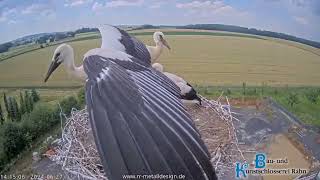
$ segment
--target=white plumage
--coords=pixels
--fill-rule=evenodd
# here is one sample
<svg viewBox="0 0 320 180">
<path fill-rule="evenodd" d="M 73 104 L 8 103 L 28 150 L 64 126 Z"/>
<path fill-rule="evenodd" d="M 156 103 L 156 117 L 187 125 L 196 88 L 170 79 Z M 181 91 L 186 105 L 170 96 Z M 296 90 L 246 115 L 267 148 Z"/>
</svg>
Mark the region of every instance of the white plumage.
<svg viewBox="0 0 320 180">
<path fill-rule="evenodd" d="M 189 100 L 197 100 L 201 105 L 201 100 L 198 96 L 196 92 L 192 86 L 186 81 L 182 78 L 174 74 L 168 72 L 164 72 L 163 70 L 163 66 L 162 65 L 158 63 L 155 63 L 151 66 L 158 71 L 162 72 L 165 75 L 179 87 L 181 96 L 182 96 L 182 99 Z"/>
<path fill-rule="evenodd" d="M 170 50 L 171 49 L 168 43 L 165 39 L 165 37 L 163 33 L 158 31 L 153 34 L 153 39 L 155 43 L 155 46 L 146 46 L 150 54 L 151 58 L 151 64 L 156 63 L 162 52 L 164 48 L 165 47 L 166 47 Z"/>
</svg>

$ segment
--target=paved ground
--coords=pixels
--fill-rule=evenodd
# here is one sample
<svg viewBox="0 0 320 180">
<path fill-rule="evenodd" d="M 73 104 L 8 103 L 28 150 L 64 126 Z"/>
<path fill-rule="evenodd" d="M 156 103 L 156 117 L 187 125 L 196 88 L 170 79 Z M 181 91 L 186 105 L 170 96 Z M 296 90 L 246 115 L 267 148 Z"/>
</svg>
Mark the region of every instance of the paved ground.
<svg viewBox="0 0 320 180">
<path fill-rule="evenodd" d="M 52 176 L 58 180 L 63 179 L 64 179 L 63 170 L 62 172 L 61 166 L 54 163 L 49 159 L 48 158 L 44 158 L 39 161 L 40 162 L 33 163 L 33 166 L 32 166 L 36 173 L 36 174 L 48 176 Z"/>
<path fill-rule="evenodd" d="M 289 128 L 293 126 L 297 126 L 299 127 L 297 131 L 294 136 L 299 142 L 303 144 L 305 149 L 313 155 L 314 160 L 320 160 L 320 144 L 318 144 L 316 140 L 320 135 L 316 132 L 314 128 L 305 125 L 297 118 L 292 114 L 276 103 L 269 99 L 270 100 L 266 100 L 262 109 L 258 110 L 254 106 L 250 107 L 233 108 L 234 112 L 239 113 L 235 116 L 241 121 L 234 124 L 238 127 L 238 135 L 239 141 L 246 145 L 250 147 L 256 147 L 264 143 L 270 137 L 276 134 L 282 134 L 287 133 Z M 314 167 L 313 173 L 320 170 L 320 165 Z"/>
<path fill-rule="evenodd" d="M 307 125 L 304 125 L 299 119 L 282 107 L 276 103 L 272 101 L 271 100 L 270 104 L 275 111 L 282 114 L 287 118 L 284 119 L 288 120 L 294 124 L 298 124 L 302 129 L 295 134 L 296 138 L 301 142 L 304 144 L 305 148 L 311 152 L 315 159 L 318 159 L 316 160 L 320 161 L 320 145 L 317 141 L 320 136 L 319 132 L 316 131 L 319 130 L 315 128 Z"/>
<path fill-rule="evenodd" d="M 262 140 L 266 137 L 273 134 L 277 134 L 286 132 L 290 126 L 290 122 L 286 120 L 282 114 L 277 112 L 270 109 L 259 111 L 252 107 L 250 108 L 233 108 L 233 111 L 237 113 L 235 116 L 241 121 L 237 122 L 236 120 L 235 124 L 238 128 L 237 134 L 240 142 L 242 142 L 250 146 L 252 145 L 256 145 Z"/>
</svg>

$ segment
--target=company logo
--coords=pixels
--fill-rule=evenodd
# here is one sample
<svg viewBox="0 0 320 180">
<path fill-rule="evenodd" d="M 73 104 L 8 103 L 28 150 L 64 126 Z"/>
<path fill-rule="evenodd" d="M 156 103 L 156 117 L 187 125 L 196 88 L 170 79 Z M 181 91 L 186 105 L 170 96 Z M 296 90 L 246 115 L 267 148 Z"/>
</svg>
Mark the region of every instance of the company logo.
<svg viewBox="0 0 320 180">
<path fill-rule="evenodd" d="M 242 164 L 238 162 L 237 161 L 235 169 L 236 173 L 236 177 L 239 178 L 243 177 L 247 177 L 247 171 L 246 171 L 249 166 L 249 164 L 248 163 L 244 163 Z M 266 162 L 267 156 L 263 153 L 258 153 L 257 155 L 256 153 L 255 162 L 255 168 L 258 169 L 265 168 L 266 166 Z"/>
<path fill-rule="evenodd" d="M 249 164 L 245 162 L 245 163 L 236 162 L 235 167 L 235 177 L 238 179 L 245 178 L 249 175 L 264 175 L 262 176 L 269 175 L 289 175 L 294 174 L 298 175 L 303 174 L 307 174 L 308 170 L 304 169 L 296 168 L 287 168 L 277 169 L 267 168 L 267 164 L 273 164 L 288 165 L 289 163 L 287 158 L 277 159 L 267 159 L 267 155 L 264 153 L 258 153 L 255 155 L 255 159 L 249 167 Z M 248 168 L 250 167 L 255 167 L 253 168 Z"/>
<path fill-rule="evenodd" d="M 239 178 L 242 176 L 245 177 L 247 177 L 246 169 L 248 168 L 248 163 L 245 163 L 241 165 L 242 164 L 237 162 L 236 165 L 235 172 L 236 170 L 236 177 Z"/>
<path fill-rule="evenodd" d="M 256 154 L 255 163 L 255 168 L 259 169 L 267 167 L 266 166 L 266 158 L 267 160 L 266 156 L 267 158 L 266 154 L 260 153 L 261 154 Z"/>
</svg>

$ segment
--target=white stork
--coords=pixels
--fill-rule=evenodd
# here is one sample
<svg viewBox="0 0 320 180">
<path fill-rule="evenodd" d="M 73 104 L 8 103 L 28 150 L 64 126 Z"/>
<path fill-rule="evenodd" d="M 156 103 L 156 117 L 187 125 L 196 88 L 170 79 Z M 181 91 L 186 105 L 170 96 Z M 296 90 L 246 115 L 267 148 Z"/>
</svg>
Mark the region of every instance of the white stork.
<svg viewBox="0 0 320 180">
<path fill-rule="evenodd" d="M 122 179 L 124 175 L 137 174 L 184 174 L 186 179 L 196 180 L 201 179 L 217 179 L 214 169 L 210 161 L 210 156 L 206 147 L 188 114 L 179 100 L 179 90 L 168 78 L 151 67 L 150 55 L 144 44 L 129 35 L 124 31 L 112 26 L 106 25 L 100 28 L 102 36 L 102 47 L 88 51 L 84 56 L 83 66 L 75 67 L 72 47 L 65 44 L 60 45 L 54 53 L 52 61 L 45 79 L 46 82 L 51 74 L 60 64 L 64 64 L 67 70 L 77 78 L 86 79 L 85 89 L 87 107 L 96 145 L 102 161 L 108 179 Z"/>
<path fill-rule="evenodd" d="M 174 74 L 167 72 L 163 72 L 163 67 L 162 65 L 158 63 L 155 63 L 151 66 L 158 71 L 163 73 L 165 75 L 179 87 L 180 91 L 181 98 L 185 100 L 194 100 L 198 101 L 201 106 L 201 99 L 197 94 L 197 93 L 193 87 L 186 81 L 182 78 Z"/>
<path fill-rule="evenodd" d="M 155 46 L 146 46 L 151 56 L 151 64 L 155 63 L 160 56 L 165 46 L 166 47 L 170 50 L 172 50 L 171 49 L 168 43 L 165 39 L 165 37 L 163 33 L 158 31 L 153 34 L 153 38 L 155 43 Z"/>
</svg>

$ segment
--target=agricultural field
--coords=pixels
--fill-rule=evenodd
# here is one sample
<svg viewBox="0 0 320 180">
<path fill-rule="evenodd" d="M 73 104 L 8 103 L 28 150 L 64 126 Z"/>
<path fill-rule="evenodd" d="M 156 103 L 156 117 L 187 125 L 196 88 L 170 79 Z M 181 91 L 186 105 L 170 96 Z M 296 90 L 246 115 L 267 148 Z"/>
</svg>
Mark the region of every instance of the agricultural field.
<svg viewBox="0 0 320 180">
<path fill-rule="evenodd" d="M 250 35 L 245 35 L 238 33 L 230 33 L 229 37 L 227 33 L 204 31 L 185 31 L 161 30 L 168 33 L 167 38 L 172 47 L 172 51 L 165 51 L 161 58 L 161 63 L 165 65 L 165 71 L 173 72 L 183 77 L 194 84 L 203 85 L 220 85 L 228 86 L 241 85 L 243 81 L 250 85 L 259 85 L 263 83 L 274 86 L 316 86 L 320 85 L 320 75 L 318 72 L 320 65 L 320 50 L 318 49 L 296 43 Z M 0 63 L 0 87 L 69 87 L 78 86 L 82 83 L 70 79 L 61 67 L 47 84 L 43 84 L 43 78 L 52 57 L 53 52 L 57 45 L 47 47 L 16 56 L 6 60 Z M 94 32 L 76 36 L 76 41 L 68 42 L 74 47 L 77 64 L 81 63 L 83 54 L 90 49 L 99 47 L 101 41 Z M 152 37 L 150 31 L 134 31 L 138 38 L 149 44 L 153 44 Z"/>
<path fill-rule="evenodd" d="M 304 122 L 320 126 L 319 117 L 320 106 L 307 100 L 307 94 L 320 86 L 320 76 L 318 72 L 320 67 L 320 49 L 315 48 L 294 42 L 258 36 L 215 31 L 193 30 L 160 29 L 167 34 L 166 38 L 172 47 L 172 51 L 165 50 L 159 61 L 165 66 L 165 71 L 173 72 L 183 77 L 197 87 L 201 94 L 212 97 L 218 97 L 222 91 L 232 98 L 242 98 L 243 94 L 241 86 L 244 81 L 248 87 L 248 92 L 245 96 L 256 98 L 267 96 L 273 97 L 279 103 L 295 114 Z M 63 67 L 58 69 L 47 83 L 43 83 L 43 79 L 57 44 L 50 44 L 49 46 L 18 55 L 0 62 L 0 88 L 0 92 L 7 91 L 9 95 L 15 95 L 20 92 L 19 88 L 38 88 L 45 102 L 49 102 L 69 93 L 75 93 L 83 83 L 69 78 Z M 79 34 L 73 39 L 69 39 L 68 43 L 74 48 L 76 63 L 81 64 L 83 55 L 89 50 L 100 46 L 99 33 L 87 33 Z M 153 44 L 152 34 L 155 30 L 129 31 L 147 44 Z M 298 94 L 299 104 L 290 107 L 287 95 L 292 92 Z M 261 86 L 268 86 L 263 94 L 261 90 Z M 22 52 L 30 47 L 20 48 Z M 16 49 L 13 53 L 20 53 Z M 9 87 L 14 89 L 5 89 Z"/>
</svg>

